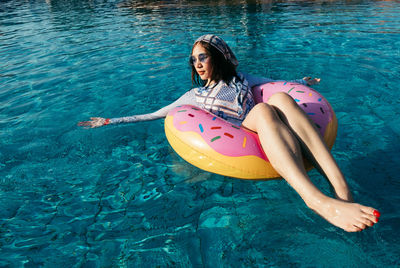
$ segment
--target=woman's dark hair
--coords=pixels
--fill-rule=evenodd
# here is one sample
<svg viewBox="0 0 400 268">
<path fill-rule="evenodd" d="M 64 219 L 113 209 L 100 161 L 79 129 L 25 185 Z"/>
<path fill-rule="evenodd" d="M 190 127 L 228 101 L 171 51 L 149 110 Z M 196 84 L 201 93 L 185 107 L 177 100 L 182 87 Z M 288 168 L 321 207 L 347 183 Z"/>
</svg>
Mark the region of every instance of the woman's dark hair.
<svg viewBox="0 0 400 268">
<path fill-rule="evenodd" d="M 236 70 L 236 66 L 229 61 L 225 59 L 224 55 L 218 50 L 208 43 L 206 42 L 200 41 L 193 46 L 192 51 L 193 53 L 193 48 L 199 43 L 206 50 L 210 57 L 210 61 L 212 68 L 212 72 L 211 79 L 217 83 L 222 80 L 228 84 L 234 76 L 237 76 Z M 200 86 L 203 86 L 207 83 L 201 79 L 196 70 L 194 65 L 191 65 L 192 71 L 192 84 Z"/>
</svg>

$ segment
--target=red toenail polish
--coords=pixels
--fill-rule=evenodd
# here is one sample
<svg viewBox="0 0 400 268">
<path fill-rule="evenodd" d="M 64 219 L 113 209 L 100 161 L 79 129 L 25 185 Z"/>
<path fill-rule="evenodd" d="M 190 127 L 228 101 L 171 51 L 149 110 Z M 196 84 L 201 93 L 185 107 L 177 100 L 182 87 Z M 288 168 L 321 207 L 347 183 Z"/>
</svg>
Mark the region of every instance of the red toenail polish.
<svg viewBox="0 0 400 268">
<path fill-rule="evenodd" d="M 379 218 L 380 216 L 380 212 L 376 210 L 374 210 L 373 213 L 373 215 Z"/>
</svg>

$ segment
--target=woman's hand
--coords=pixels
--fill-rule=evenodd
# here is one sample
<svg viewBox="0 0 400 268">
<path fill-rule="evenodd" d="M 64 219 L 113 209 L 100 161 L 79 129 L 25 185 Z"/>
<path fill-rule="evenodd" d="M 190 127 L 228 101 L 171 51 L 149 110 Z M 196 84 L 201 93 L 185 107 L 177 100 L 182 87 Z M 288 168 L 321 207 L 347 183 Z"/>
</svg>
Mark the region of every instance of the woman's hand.
<svg viewBox="0 0 400 268">
<path fill-rule="evenodd" d="M 90 120 L 92 121 L 86 121 L 80 122 L 79 121 L 78 126 L 80 126 L 88 128 L 93 128 L 100 127 L 107 124 L 107 119 L 99 117 L 91 117 Z"/>
<path fill-rule="evenodd" d="M 304 77 L 303 80 L 305 80 L 308 86 L 316 85 L 320 83 L 321 79 L 319 78 L 313 78 L 312 80 L 312 77 Z"/>
</svg>

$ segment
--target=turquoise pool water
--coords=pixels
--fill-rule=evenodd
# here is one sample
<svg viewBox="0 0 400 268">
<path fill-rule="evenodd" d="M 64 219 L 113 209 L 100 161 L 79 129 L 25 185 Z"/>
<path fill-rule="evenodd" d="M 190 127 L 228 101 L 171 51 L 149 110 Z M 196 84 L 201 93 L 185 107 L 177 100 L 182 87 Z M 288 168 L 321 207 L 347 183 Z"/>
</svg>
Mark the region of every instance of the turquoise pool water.
<svg viewBox="0 0 400 268">
<path fill-rule="evenodd" d="M 400 108 L 398 80 L 400 76 L 400 2 L 374 1 L 280 1 L 262 4 L 255 1 L 168 1 L 164 2 L 146 1 L 33 0 L 31 1 L 0 1 L 0 266 L 23 267 L 192 267 L 255 267 L 272 266 L 399 267 L 400 187 Z M 283 181 L 244 181 L 207 173 L 186 163 L 173 152 L 164 135 L 162 120 L 87 130 L 77 127 L 76 123 L 92 116 L 117 117 L 150 112 L 170 103 L 191 87 L 187 61 L 192 42 L 199 36 L 208 32 L 218 34 L 230 44 L 240 62 L 240 70 L 277 79 L 296 79 L 309 75 L 322 78 L 322 83 L 317 88 L 332 104 L 339 120 L 338 138 L 332 151 L 348 179 L 357 201 L 377 208 L 383 213 L 379 224 L 361 233 L 350 234 L 332 226 L 308 209 L 297 194 Z M 329 194 L 328 184 L 313 170 L 311 179 Z"/>
</svg>

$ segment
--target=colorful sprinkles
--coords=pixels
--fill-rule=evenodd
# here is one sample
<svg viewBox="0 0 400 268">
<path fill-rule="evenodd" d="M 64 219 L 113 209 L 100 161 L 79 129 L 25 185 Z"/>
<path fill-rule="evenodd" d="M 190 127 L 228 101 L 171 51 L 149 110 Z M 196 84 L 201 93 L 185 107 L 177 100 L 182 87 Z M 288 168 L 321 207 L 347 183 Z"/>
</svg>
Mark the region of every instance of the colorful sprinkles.
<svg viewBox="0 0 400 268">
<path fill-rule="evenodd" d="M 243 148 L 247 147 L 246 146 L 247 138 L 246 135 L 243 140 L 242 147 Z"/>
<path fill-rule="evenodd" d="M 189 146 L 199 146 L 199 149 L 204 150 L 199 152 L 207 156 L 214 157 L 214 154 L 200 147 L 204 142 L 217 153 L 230 157 L 254 155 L 260 157 L 266 157 L 262 153 L 260 145 L 256 135 L 249 133 L 243 128 L 220 118 L 216 115 L 197 107 L 183 106 L 175 110 L 179 115 L 175 114 L 176 118 L 174 118 L 173 122 L 178 134 L 182 132 L 193 132 L 195 134 L 185 135 L 181 138 L 190 139 L 201 139 L 199 143 L 192 144 L 187 140 L 181 140 Z M 295 102 L 310 118 L 320 133 L 324 134 L 327 128 L 325 119 L 331 115 L 330 105 L 325 106 L 326 99 L 322 97 L 317 91 L 310 92 L 308 88 L 301 85 L 288 82 L 276 82 L 274 87 L 266 86 L 259 86 L 254 94 L 257 101 L 267 100 L 272 94 L 280 92 L 285 92 L 290 95 Z M 252 164 L 245 163 L 245 170 L 250 165 L 250 169 Z M 237 161 L 235 157 L 233 161 Z M 277 88 L 278 84 L 280 88 Z M 233 169 L 238 167 L 232 167 Z"/>
<path fill-rule="evenodd" d="M 230 138 L 234 138 L 234 136 L 229 133 L 224 133 L 224 135 Z"/>
<path fill-rule="evenodd" d="M 216 115 L 209 112 L 198 107 L 183 106 L 175 110 L 179 115 L 175 114 L 176 118 L 174 118 L 173 122 L 178 134 L 182 132 L 196 132 L 193 134 L 181 136 L 186 139 L 197 139 L 201 138 L 201 144 L 190 144 L 187 140 L 187 145 L 194 146 L 200 146 L 204 142 L 217 153 L 231 157 L 252 155 L 256 155 L 260 157 L 265 157 L 260 150 L 260 145 L 256 135 L 249 133 L 243 128 L 220 118 Z M 327 128 L 325 119 L 331 115 L 330 105 L 325 106 L 326 99 L 320 95 L 315 91 L 311 92 L 308 88 L 296 83 L 286 82 L 269 83 L 277 85 L 273 86 L 259 86 L 254 94 L 257 101 L 267 100 L 271 94 L 282 92 L 288 93 L 299 107 L 310 117 L 318 131 L 323 135 Z M 209 151 L 199 147 L 207 156 L 214 157 Z M 250 169 L 252 164 L 245 163 L 246 168 L 250 165 Z"/>
<path fill-rule="evenodd" d="M 211 142 L 215 142 L 213 141 L 220 139 L 221 137 L 222 136 L 217 136 L 213 138 L 212 137 Z"/>
<path fill-rule="evenodd" d="M 203 128 L 202 124 L 199 124 L 199 128 L 202 133 L 204 132 L 204 128 Z"/>
</svg>

